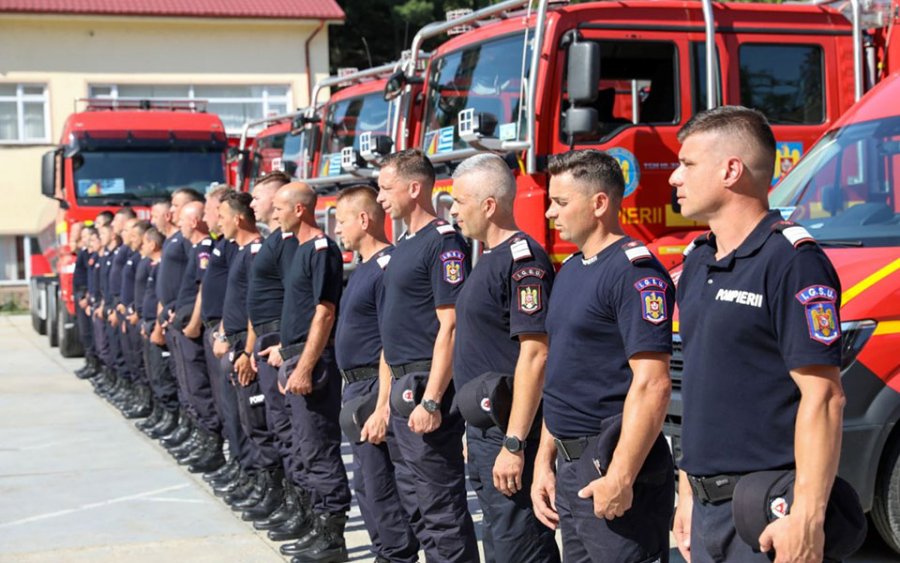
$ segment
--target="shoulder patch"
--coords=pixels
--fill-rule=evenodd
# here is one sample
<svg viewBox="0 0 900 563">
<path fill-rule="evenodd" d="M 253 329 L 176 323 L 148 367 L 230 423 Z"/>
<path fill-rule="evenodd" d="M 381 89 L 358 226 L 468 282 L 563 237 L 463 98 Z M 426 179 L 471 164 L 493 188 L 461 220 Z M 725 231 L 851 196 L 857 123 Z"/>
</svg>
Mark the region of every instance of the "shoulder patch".
<svg viewBox="0 0 900 563">
<path fill-rule="evenodd" d="M 452 234 L 456 232 L 455 228 L 452 225 L 444 223 L 445 224 L 440 224 L 436 226 L 437 232 L 443 235 L 447 235 Z"/>
<path fill-rule="evenodd" d="M 314 246 L 316 251 L 320 251 L 326 249 L 328 246 L 328 241 L 325 237 L 320 237 L 315 240 Z"/>
<path fill-rule="evenodd" d="M 635 263 L 652 258 L 652 255 L 647 247 L 636 241 L 631 241 L 622 247 L 627 258 L 633 263 Z"/>
<path fill-rule="evenodd" d="M 387 254 L 389 255 L 383 255 L 379 257 L 376 259 L 376 263 L 378 264 L 381 269 L 386 269 L 391 259 L 391 255 Z"/>
<path fill-rule="evenodd" d="M 126 265 L 131 266 L 133 265 L 133 262 L 130 258 L 126 263 Z"/>
<path fill-rule="evenodd" d="M 221 256 L 221 252 L 219 248 L 214 248 L 212 253 L 217 256 Z"/>
<path fill-rule="evenodd" d="M 537 313 L 542 309 L 542 288 L 540 284 L 525 284 L 517 287 L 518 295 L 518 309 L 523 313 L 530 315 Z"/>
<path fill-rule="evenodd" d="M 709 233 L 705 233 L 692 240 L 682 253 L 684 257 L 688 256 L 693 250 L 700 246 L 707 244 L 709 240 Z"/>
<path fill-rule="evenodd" d="M 778 221 L 772 227 L 772 229 L 781 233 L 796 248 L 807 243 L 814 243 L 815 239 L 805 228 L 798 224 L 788 221 Z"/>
<path fill-rule="evenodd" d="M 668 317 L 665 292 L 668 285 L 666 281 L 659 277 L 651 276 L 640 279 L 634 283 L 634 288 L 640 293 L 641 299 L 642 317 L 644 320 L 653 324 L 659 324 L 665 321 Z"/>
<path fill-rule="evenodd" d="M 260 243 L 252 243 L 250 246 L 250 253 L 254 255 L 259 252 L 260 248 L 261 250 L 262 244 Z"/>
<path fill-rule="evenodd" d="M 198 256 L 198 263 L 199 269 L 203 270 L 207 269 L 209 262 L 209 253 L 201 252 Z"/>
<path fill-rule="evenodd" d="M 457 285 L 463 281 L 465 276 L 464 274 L 463 263 L 465 256 L 463 252 L 458 250 L 451 250 L 441 254 L 440 259 L 442 263 L 442 276 L 444 281 L 453 285 Z"/>
<path fill-rule="evenodd" d="M 213 241 L 211 240 L 213 239 L 206 238 L 208 239 L 203 239 L 200 244 L 203 246 L 211 246 Z"/>
<path fill-rule="evenodd" d="M 532 277 L 542 279 L 546 276 L 546 272 L 544 269 L 537 267 L 526 267 L 519 270 L 513 273 L 512 278 L 516 281 L 520 281 L 528 277 Z"/>
<path fill-rule="evenodd" d="M 526 239 L 519 239 L 510 246 L 511 253 L 514 261 L 532 258 L 533 255 Z"/>
<path fill-rule="evenodd" d="M 828 346 L 839 339 L 841 335 L 840 324 L 838 319 L 837 298 L 837 291 L 833 288 L 823 285 L 814 285 L 806 288 L 797 293 L 795 297 L 804 307 L 810 338 Z"/>
</svg>

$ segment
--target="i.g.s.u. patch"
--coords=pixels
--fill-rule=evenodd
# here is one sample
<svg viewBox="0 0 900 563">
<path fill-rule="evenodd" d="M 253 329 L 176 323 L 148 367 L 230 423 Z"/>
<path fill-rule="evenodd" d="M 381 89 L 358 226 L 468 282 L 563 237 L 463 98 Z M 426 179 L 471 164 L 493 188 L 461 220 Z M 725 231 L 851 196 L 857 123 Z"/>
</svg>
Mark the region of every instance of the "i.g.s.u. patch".
<svg viewBox="0 0 900 563">
<path fill-rule="evenodd" d="M 822 285 L 812 285 L 795 294 L 798 301 L 804 306 L 810 339 L 829 345 L 839 339 L 841 335 L 837 304 L 837 291 L 830 287 Z"/>
<path fill-rule="evenodd" d="M 198 254 L 198 265 L 200 270 L 206 270 L 208 266 L 210 258 L 209 253 L 203 252 Z"/>
<path fill-rule="evenodd" d="M 668 314 L 665 291 L 668 285 L 666 281 L 661 278 L 652 276 L 643 278 L 634 283 L 634 288 L 640 292 L 642 313 L 642 318 L 647 321 L 654 324 L 659 324 L 667 320 Z"/>
<path fill-rule="evenodd" d="M 536 313 L 542 309 L 542 299 L 541 286 L 537 284 L 528 284 L 518 286 L 518 310 L 529 315 Z"/>
<path fill-rule="evenodd" d="M 456 285 L 462 282 L 464 278 L 464 274 L 463 263 L 465 256 L 463 252 L 456 250 L 451 250 L 441 254 L 440 258 L 442 265 L 442 276 L 444 281 L 451 284 Z"/>
</svg>

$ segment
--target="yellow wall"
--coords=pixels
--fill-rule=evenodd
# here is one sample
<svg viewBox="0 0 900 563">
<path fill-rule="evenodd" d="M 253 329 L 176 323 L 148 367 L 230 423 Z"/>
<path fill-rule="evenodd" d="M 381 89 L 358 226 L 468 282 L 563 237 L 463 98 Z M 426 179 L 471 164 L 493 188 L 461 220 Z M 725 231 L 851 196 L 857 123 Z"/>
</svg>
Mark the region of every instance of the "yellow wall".
<svg viewBox="0 0 900 563">
<path fill-rule="evenodd" d="M 44 15 L 39 16 L 0 15 L 0 83 L 47 83 L 50 106 L 51 141 L 58 142 L 65 119 L 75 109 L 74 100 L 86 96 L 90 84 L 277 84 L 290 86 L 294 107 L 306 106 L 308 96 L 307 71 L 304 58 L 304 43 L 319 25 L 317 21 L 249 20 L 101 17 Z M 50 147 L 0 144 L 0 192 L 11 207 L 0 212 L 0 234 L 33 234 L 52 218 L 56 204 L 40 196 L 40 156 Z M 310 45 L 310 59 L 314 81 L 328 74 L 328 36 L 326 27 L 317 34 Z"/>
</svg>

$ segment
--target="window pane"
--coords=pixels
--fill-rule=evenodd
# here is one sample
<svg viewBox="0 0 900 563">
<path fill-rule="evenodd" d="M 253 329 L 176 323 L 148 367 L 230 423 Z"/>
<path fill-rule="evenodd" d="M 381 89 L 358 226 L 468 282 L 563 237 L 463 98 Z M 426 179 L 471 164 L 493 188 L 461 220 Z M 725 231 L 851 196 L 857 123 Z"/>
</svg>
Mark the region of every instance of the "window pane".
<svg viewBox="0 0 900 563">
<path fill-rule="evenodd" d="M 739 54 L 741 103 L 746 106 L 758 109 L 765 113 L 771 123 L 790 124 L 815 124 L 824 122 L 823 81 L 824 77 L 821 47 L 812 45 L 756 45 L 741 45 Z M 771 61 L 778 61 L 777 66 Z"/>
<path fill-rule="evenodd" d="M 19 136 L 17 118 L 16 102 L 0 102 L 0 140 L 18 140 Z"/>
<path fill-rule="evenodd" d="M 692 58 L 693 88 L 694 92 L 693 99 L 693 115 L 707 109 L 706 50 L 705 43 L 695 42 L 692 45 Z M 716 106 L 721 105 L 721 82 L 717 80 L 716 87 Z M 716 50 L 716 73 L 717 79 L 720 75 L 719 72 L 720 68 L 718 58 L 718 50 Z"/>
<path fill-rule="evenodd" d="M 112 95 L 112 86 L 90 86 L 89 91 L 89 97 L 107 97 Z"/>
<path fill-rule="evenodd" d="M 0 96 L 17 96 L 17 84 L 0 84 Z"/>
<path fill-rule="evenodd" d="M 187 98 L 189 95 L 189 87 L 180 85 L 118 85 L 118 96 L 126 98 Z"/>
<path fill-rule="evenodd" d="M 23 94 L 28 95 L 44 95 L 44 86 L 23 86 Z"/>
<path fill-rule="evenodd" d="M 261 103 L 227 103 L 215 102 L 208 105 L 208 113 L 218 114 L 222 121 L 228 131 L 240 131 L 245 122 L 252 119 L 259 119 L 263 117 L 263 109 Z"/>
<path fill-rule="evenodd" d="M 44 117 L 44 104 L 36 102 L 23 102 L 24 116 L 24 139 L 44 139 L 46 136 Z"/>
<path fill-rule="evenodd" d="M 282 97 L 287 96 L 288 92 L 288 87 L 284 86 L 268 86 L 267 90 L 269 97 Z"/>
<path fill-rule="evenodd" d="M 287 105 L 282 103 L 274 103 L 268 102 L 268 116 L 277 115 L 281 115 L 287 113 Z"/>
<path fill-rule="evenodd" d="M 199 85 L 194 87 L 194 94 L 195 98 L 209 99 L 222 98 L 235 98 L 262 97 L 262 87 L 255 87 L 238 85 L 224 86 L 201 86 Z"/>
</svg>

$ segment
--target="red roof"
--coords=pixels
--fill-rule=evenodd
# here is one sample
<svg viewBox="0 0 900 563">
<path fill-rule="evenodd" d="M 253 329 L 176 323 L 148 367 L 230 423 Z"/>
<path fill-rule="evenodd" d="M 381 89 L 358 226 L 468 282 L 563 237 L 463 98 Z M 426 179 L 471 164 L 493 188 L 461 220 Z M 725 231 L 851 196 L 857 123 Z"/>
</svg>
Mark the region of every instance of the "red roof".
<svg viewBox="0 0 900 563">
<path fill-rule="evenodd" d="M 329 19 L 344 20 L 344 13 L 335 0 L 0 0 L 0 12 L 13 13 L 58 14 L 83 14 L 117 16 L 193 17 L 212 18 L 276 18 L 299 19 Z"/>
</svg>

